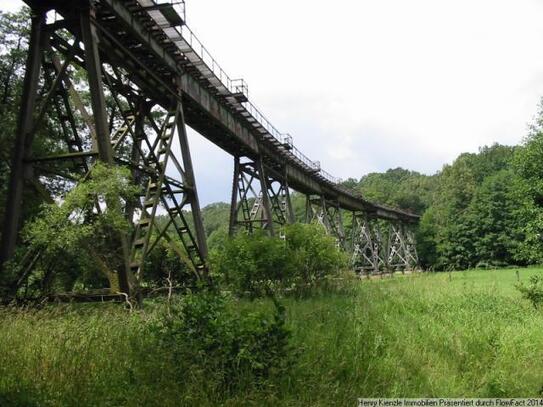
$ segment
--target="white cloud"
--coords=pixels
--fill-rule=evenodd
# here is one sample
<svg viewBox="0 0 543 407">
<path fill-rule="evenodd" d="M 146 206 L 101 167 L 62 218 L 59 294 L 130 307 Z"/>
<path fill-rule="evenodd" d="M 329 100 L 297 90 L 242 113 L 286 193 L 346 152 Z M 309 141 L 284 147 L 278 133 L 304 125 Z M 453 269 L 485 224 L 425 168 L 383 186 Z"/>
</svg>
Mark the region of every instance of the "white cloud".
<svg viewBox="0 0 543 407">
<path fill-rule="evenodd" d="M 390 167 L 402 166 L 432 174 L 463 151 L 476 151 L 479 146 L 496 142 L 516 145 L 526 133 L 526 125 L 536 113 L 539 99 L 543 94 L 543 28 L 543 3 L 536 0 L 379 0 L 337 0 L 333 2 L 318 0 L 285 0 L 265 1 L 233 0 L 186 0 L 188 23 L 223 67 L 233 78 L 242 77 L 249 83 L 250 97 L 280 130 L 293 134 L 295 144 L 311 158 L 321 161 L 323 168 L 337 176 L 357 178 L 369 171 L 383 171 Z M 231 186 L 231 159 L 201 137 L 191 134 L 191 142 L 201 200 L 204 204 L 219 199 L 228 200 Z M 0 8 L 13 7 L 14 1 L 0 1 Z"/>
</svg>

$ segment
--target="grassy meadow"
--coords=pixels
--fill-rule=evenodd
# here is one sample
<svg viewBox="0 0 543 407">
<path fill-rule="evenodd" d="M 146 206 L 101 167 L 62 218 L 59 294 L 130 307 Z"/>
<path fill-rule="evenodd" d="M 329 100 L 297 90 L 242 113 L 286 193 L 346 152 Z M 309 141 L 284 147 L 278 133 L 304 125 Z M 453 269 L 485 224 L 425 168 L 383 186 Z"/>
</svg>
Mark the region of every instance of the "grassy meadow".
<svg viewBox="0 0 543 407">
<path fill-rule="evenodd" d="M 187 371 L 180 377 L 167 352 L 158 352 L 148 334 L 147 325 L 158 315 L 160 304 L 150 303 L 141 311 L 129 313 L 122 306 L 111 304 L 57 305 L 40 310 L 0 309 L 0 405 L 56 406 L 60 405 L 99 406 L 149 406 L 206 405 L 302 406 L 356 405 L 357 397 L 387 396 L 416 397 L 502 397 L 539 397 L 543 388 L 543 311 L 537 310 L 515 290 L 517 270 L 507 270 L 401 275 L 390 278 L 350 281 L 340 290 L 317 293 L 303 299 L 285 298 L 281 300 L 287 309 L 287 323 L 292 332 L 291 342 L 297 355 L 290 374 L 256 385 L 249 384 L 229 394 L 218 392 L 199 371 Z M 241 301 L 235 304 L 240 313 L 273 307 L 270 301 Z M 530 275 L 543 272 L 536 268 L 518 270 L 519 280 L 527 282 Z"/>
</svg>

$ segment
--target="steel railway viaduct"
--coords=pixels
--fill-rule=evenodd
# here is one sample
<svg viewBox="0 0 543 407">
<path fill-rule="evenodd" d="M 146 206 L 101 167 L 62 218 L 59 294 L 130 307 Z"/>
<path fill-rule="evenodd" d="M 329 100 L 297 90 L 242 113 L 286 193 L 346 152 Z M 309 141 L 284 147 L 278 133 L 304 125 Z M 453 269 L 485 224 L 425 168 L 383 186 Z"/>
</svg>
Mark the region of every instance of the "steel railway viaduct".
<svg viewBox="0 0 543 407">
<path fill-rule="evenodd" d="M 290 135 L 280 133 L 249 100 L 245 81 L 231 79 L 221 68 L 185 23 L 184 2 L 153 0 L 24 0 L 32 10 L 31 33 L 2 234 L 1 263 L 12 258 L 18 241 L 23 193 L 28 186 L 47 194 L 43 184 L 48 179 L 76 180 L 88 176 L 94 162 L 128 166 L 143 192 L 136 205 L 124 208 L 135 227 L 132 236 L 120 236 L 125 264 L 110 276 L 110 289 L 132 295 L 142 278 L 144 259 L 160 239 L 176 234 L 185 248 L 180 253 L 200 276 L 207 275 L 207 248 L 185 125 L 189 126 L 235 158 L 230 221 L 230 234 L 244 228 L 249 232 L 262 227 L 270 234 L 282 235 L 284 225 L 295 221 L 289 194 L 291 189 L 306 196 L 306 221 L 320 223 L 344 249 L 351 250 L 354 268 L 371 272 L 414 268 L 417 263 L 412 228 L 419 221 L 416 215 L 368 201 L 322 169 L 319 162 L 310 160 L 294 146 Z M 33 146 L 40 137 L 52 138 L 63 150 L 53 155 L 41 156 Z M 39 257 L 39 253 L 27 253 L 22 274 L 27 275 Z M 345 236 L 342 216 L 352 215 L 352 232 L 350 237 Z M 42 134 L 40 130 L 46 120 L 53 123 L 58 135 Z M 158 214 L 169 219 L 164 227 L 154 222 Z M 86 72 L 84 81 L 74 76 L 75 71 Z"/>
</svg>

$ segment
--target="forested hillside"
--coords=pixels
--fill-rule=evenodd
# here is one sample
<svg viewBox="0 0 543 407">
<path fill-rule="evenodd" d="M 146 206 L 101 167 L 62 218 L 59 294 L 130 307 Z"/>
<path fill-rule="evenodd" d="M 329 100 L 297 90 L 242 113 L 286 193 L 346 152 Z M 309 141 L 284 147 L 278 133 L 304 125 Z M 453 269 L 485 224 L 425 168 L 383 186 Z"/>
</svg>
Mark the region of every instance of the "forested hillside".
<svg viewBox="0 0 543 407">
<path fill-rule="evenodd" d="M 418 250 L 423 266 L 436 269 L 460 269 L 475 267 L 536 264 L 542 261 L 541 229 L 543 212 L 542 185 L 543 167 L 539 158 L 543 152 L 542 120 L 540 115 L 522 144 L 514 147 L 496 144 L 480 148 L 478 153 L 463 153 L 451 164 L 446 165 L 437 174 L 429 176 L 399 168 L 382 173 L 372 173 L 362 177 L 359 181 L 349 179 L 348 184 L 362 192 L 369 199 L 387 203 L 422 215 L 418 235 Z"/>
</svg>

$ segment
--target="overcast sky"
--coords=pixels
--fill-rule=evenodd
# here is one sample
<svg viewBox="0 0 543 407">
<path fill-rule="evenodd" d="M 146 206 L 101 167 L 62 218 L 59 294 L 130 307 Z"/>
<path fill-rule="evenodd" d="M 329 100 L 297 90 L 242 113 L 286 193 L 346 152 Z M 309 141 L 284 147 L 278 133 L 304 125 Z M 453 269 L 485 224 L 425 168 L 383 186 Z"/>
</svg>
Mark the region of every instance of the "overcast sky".
<svg viewBox="0 0 543 407">
<path fill-rule="evenodd" d="M 280 131 L 291 133 L 297 146 L 312 159 L 319 160 L 324 169 L 341 178 L 354 177 L 399 166 L 429 174 L 435 173 L 462 152 L 476 152 L 479 146 L 495 143 L 518 144 L 526 134 L 527 125 L 536 114 L 543 86 L 543 2 L 536 0 L 337 0 L 333 1 L 307 0 L 186 0 L 188 24 L 232 78 L 242 77 L 248 82 L 250 97 Z M 201 204 L 229 200 L 232 178 L 232 158 L 192 131 L 190 138 Z M 0 0 L 0 10 L 14 10 L 22 3 L 15 0 Z"/>
</svg>

